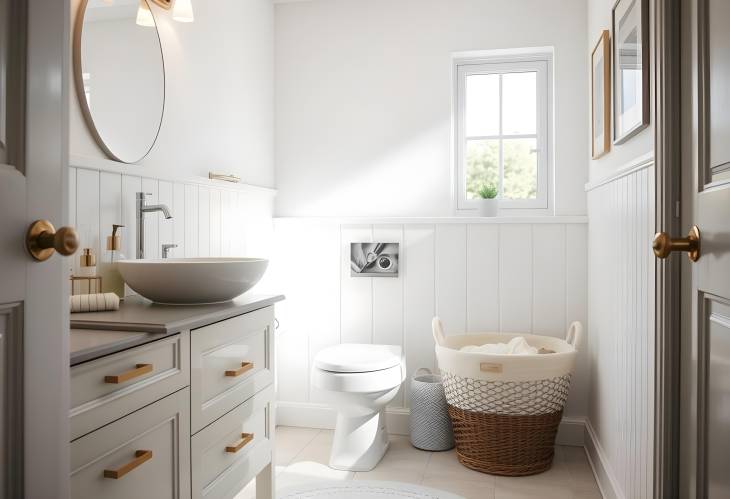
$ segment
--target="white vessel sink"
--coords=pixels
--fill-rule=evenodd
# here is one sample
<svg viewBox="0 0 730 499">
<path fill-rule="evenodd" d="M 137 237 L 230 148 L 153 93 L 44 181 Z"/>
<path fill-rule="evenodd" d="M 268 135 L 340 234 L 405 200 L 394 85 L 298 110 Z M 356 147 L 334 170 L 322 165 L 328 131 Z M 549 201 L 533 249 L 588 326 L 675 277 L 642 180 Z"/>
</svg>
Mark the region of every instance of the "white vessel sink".
<svg viewBox="0 0 730 499">
<path fill-rule="evenodd" d="M 125 282 L 136 292 L 142 296 L 155 302 L 166 304 L 206 304 L 229 301 L 250 289 L 263 277 L 268 265 L 268 260 L 256 258 L 187 258 L 185 259 L 158 259 L 122 260 L 118 262 L 120 272 Z"/>
</svg>

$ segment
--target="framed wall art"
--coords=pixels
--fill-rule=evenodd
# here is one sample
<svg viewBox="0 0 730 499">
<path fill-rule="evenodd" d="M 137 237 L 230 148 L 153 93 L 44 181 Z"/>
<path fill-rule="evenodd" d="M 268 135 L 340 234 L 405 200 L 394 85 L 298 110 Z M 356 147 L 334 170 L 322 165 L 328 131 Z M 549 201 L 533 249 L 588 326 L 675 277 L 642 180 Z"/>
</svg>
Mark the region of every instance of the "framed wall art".
<svg viewBox="0 0 730 499">
<path fill-rule="evenodd" d="M 610 38 L 608 30 L 604 30 L 601 35 L 591 55 L 591 87 L 592 149 L 592 158 L 597 159 L 609 152 L 611 143 L 611 91 L 610 52 Z"/>
<path fill-rule="evenodd" d="M 618 0 L 614 5 L 612 12 L 613 95 L 613 131 L 614 143 L 620 144 L 628 140 L 649 124 L 650 115 L 649 100 L 649 0 Z"/>
</svg>

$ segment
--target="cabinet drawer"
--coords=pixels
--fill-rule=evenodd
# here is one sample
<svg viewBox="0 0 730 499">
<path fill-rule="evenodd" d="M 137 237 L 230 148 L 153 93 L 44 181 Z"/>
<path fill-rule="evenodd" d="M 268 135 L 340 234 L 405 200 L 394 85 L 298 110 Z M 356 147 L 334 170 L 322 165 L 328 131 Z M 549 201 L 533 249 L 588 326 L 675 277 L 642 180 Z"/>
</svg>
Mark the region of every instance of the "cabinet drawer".
<svg viewBox="0 0 730 499">
<path fill-rule="evenodd" d="M 270 386 L 231 411 L 193 436 L 191 442 L 192 497 L 197 498 L 231 498 L 271 461 L 272 448 L 269 434 L 270 422 L 273 426 L 271 407 L 274 397 L 274 388 Z"/>
<path fill-rule="evenodd" d="M 274 316 L 272 306 L 191 331 L 191 425 L 194 434 L 273 382 L 272 368 L 273 364 L 270 333 Z"/>
<path fill-rule="evenodd" d="M 161 499 L 190 497 L 189 474 L 189 389 L 184 389 L 106 426 L 71 443 L 71 498 L 76 499 L 104 498 L 109 499 L 150 498 Z"/>
<path fill-rule="evenodd" d="M 177 335 L 150 343 L 115 354 L 75 366 L 71 370 L 71 407 L 70 414 L 71 440 L 75 439 L 178 390 L 188 385 L 189 375 L 189 332 L 184 332 Z"/>
</svg>

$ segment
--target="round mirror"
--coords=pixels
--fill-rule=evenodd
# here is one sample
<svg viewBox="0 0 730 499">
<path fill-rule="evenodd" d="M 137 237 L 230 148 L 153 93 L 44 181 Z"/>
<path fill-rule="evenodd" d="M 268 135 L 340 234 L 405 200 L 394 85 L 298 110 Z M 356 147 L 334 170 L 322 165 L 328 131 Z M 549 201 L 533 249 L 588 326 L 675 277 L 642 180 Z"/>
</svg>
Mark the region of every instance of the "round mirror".
<svg viewBox="0 0 730 499">
<path fill-rule="evenodd" d="M 161 44 L 154 17 L 147 0 L 82 0 L 76 24 L 74 42 L 74 73 L 79 102 L 87 123 L 98 144 L 110 158 L 126 163 L 137 163 L 147 155 L 155 143 L 162 121 L 165 97 L 165 72 Z"/>
</svg>

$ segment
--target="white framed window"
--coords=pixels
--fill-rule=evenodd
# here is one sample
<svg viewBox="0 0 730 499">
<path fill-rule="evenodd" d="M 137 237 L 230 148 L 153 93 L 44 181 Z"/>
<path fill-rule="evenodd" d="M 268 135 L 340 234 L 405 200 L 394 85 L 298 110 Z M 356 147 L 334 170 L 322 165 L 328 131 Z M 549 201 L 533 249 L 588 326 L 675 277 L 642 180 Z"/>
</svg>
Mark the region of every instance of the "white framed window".
<svg viewBox="0 0 730 499">
<path fill-rule="evenodd" d="M 455 169 L 454 167 L 457 210 L 470 210 L 479 207 L 479 189 L 487 184 L 498 188 L 501 209 L 547 210 L 550 206 L 549 191 L 552 176 L 551 157 L 552 90 L 551 85 L 552 57 L 549 53 L 520 54 L 513 55 L 504 54 L 475 58 L 458 58 L 454 59 L 455 89 L 454 115 Z"/>
</svg>

